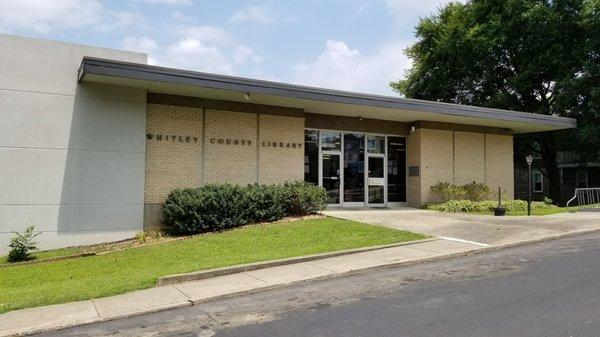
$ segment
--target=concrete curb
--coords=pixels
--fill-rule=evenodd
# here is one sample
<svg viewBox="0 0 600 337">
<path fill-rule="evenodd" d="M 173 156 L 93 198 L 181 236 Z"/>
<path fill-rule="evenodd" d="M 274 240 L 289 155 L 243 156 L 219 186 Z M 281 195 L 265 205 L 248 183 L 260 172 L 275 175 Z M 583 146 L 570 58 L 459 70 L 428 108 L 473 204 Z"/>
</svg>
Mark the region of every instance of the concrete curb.
<svg viewBox="0 0 600 337">
<path fill-rule="evenodd" d="M 440 240 L 434 237 L 425 239 L 384 245 L 373 246 L 339 251 L 327 253 L 323 253 L 311 255 L 259 262 L 207 270 L 189 273 L 170 275 L 159 278 L 156 286 L 162 286 L 214 277 L 227 275 L 267 268 L 304 262 L 333 257 L 378 250 L 401 246 L 413 245 L 425 242 Z"/>
<path fill-rule="evenodd" d="M 562 233 L 541 238 L 532 239 L 523 241 L 465 251 L 408 261 L 396 262 L 391 262 L 387 264 L 359 269 L 346 272 L 341 272 L 299 281 L 267 286 L 220 295 L 196 301 L 189 299 L 189 303 L 166 306 L 156 309 L 142 311 L 130 314 L 116 315 L 108 317 L 99 317 L 95 319 L 89 319 L 75 323 L 69 323 L 51 327 L 37 328 L 33 328 L 16 333 L 12 333 L 0 332 L 0 336 L 19 336 L 62 329 L 99 322 L 103 322 L 125 318 L 139 316 L 145 314 L 151 313 L 205 303 L 217 300 L 239 296 L 259 293 L 275 289 L 340 277 L 355 275 L 376 270 L 380 270 L 390 268 L 410 266 L 438 261 L 464 256 L 468 256 L 535 243 L 539 243 L 564 238 L 599 232 L 600 229 L 590 229 L 566 233 Z M 439 239 L 427 239 L 419 241 L 434 241 Z M 312 259 L 316 260 L 324 257 Z M 352 253 L 341 254 L 347 255 Z M 387 247 L 377 248 L 382 249 Z"/>
</svg>

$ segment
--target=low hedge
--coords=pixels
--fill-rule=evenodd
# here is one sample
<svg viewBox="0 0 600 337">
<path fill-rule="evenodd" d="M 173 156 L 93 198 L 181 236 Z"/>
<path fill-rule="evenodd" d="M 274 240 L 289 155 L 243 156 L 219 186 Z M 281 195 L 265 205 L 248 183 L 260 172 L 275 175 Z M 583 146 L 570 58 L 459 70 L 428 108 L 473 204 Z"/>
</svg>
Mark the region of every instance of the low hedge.
<svg viewBox="0 0 600 337">
<path fill-rule="evenodd" d="M 498 205 L 497 201 L 486 200 L 477 202 L 469 200 L 451 200 L 443 203 L 429 206 L 428 209 L 436 210 L 446 212 L 493 212 L 493 209 Z M 501 203 L 508 211 L 527 211 L 527 202 L 523 200 L 506 200 Z M 548 203 L 535 201 L 531 204 L 532 209 L 544 209 L 557 208 L 557 206 Z"/>
<path fill-rule="evenodd" d="M 199 188 L 177 189 L 171 192 L 162 207 L 163 223 L 169 231 L 178 234 L 193 234 L 221 230 L 258 222 L 275 221 L 287 216 L 312 214 L 324 209 L 327 198 L 327 193 L 323 188 L 302 182 L 280 185 L 256 185 L 241 186 L 228 184 L 216 185 L 207 185 Z"/>
</svg>

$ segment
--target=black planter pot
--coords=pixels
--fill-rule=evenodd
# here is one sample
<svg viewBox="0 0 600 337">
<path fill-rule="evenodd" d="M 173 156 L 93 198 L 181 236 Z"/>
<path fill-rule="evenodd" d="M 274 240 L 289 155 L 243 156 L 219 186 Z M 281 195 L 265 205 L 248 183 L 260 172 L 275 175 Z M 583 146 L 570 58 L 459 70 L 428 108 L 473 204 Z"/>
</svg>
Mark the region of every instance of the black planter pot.
<svg viewBox="0 0 600 337">
<path fill-rule="evenodd" d="M 505 216 L 506 214 L 506 208 L 502 206 L 499 206 L 494 208 L 494 215 L 497 216 Z"/>
</svg>

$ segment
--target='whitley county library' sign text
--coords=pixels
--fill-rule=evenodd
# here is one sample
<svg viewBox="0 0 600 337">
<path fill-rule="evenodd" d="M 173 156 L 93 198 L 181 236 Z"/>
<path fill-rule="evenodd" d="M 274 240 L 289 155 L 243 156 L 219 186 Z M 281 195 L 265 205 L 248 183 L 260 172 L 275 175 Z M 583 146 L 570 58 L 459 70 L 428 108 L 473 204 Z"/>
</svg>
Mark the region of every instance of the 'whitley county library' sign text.
<svg viewBox="0 0 600 337">
<path fill-rule="evenodd" d="M 196 136 L 174 135 L 152 134 L 146 134 L 147 141 L 167 142 L 190 143 L 197 143 L 201 140 Z M 253 142 L 254 141 L 247 139 L 220 138 L 213 137 L 208 139 L 208 144 L 237 146 L 252 146 Z M 283 148 L 302 148 L 303 144 L 302 143 L 290 142 L 262 141 L 260 145 L 264 147 Z"/>
</svg>

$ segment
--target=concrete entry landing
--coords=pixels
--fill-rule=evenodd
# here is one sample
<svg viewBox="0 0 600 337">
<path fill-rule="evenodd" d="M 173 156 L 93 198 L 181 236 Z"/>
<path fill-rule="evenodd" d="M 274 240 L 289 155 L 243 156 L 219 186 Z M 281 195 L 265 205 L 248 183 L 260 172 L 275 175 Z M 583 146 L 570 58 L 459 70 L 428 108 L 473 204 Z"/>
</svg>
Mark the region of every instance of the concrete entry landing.
<svg viewBox="0 0 600 337">
<path fill-rule="evenodd" d="M 447 213 L 409 208 L 371 209 L 358 208 L 356 209 L 328 209 L 325 214 L 334 217 L 381 225 L 393 228 L 426 234 L 441 238 L 478 244 L 483 247 L 507 244 L 544 238 L 550 236 L 587 230 L 600 229 L 600 213 L 592 212 L 562 213 L 543 216 L 514 216 L 496 217 L 489 215 L 481 215 L 454 213 Z"/>
</svg>

